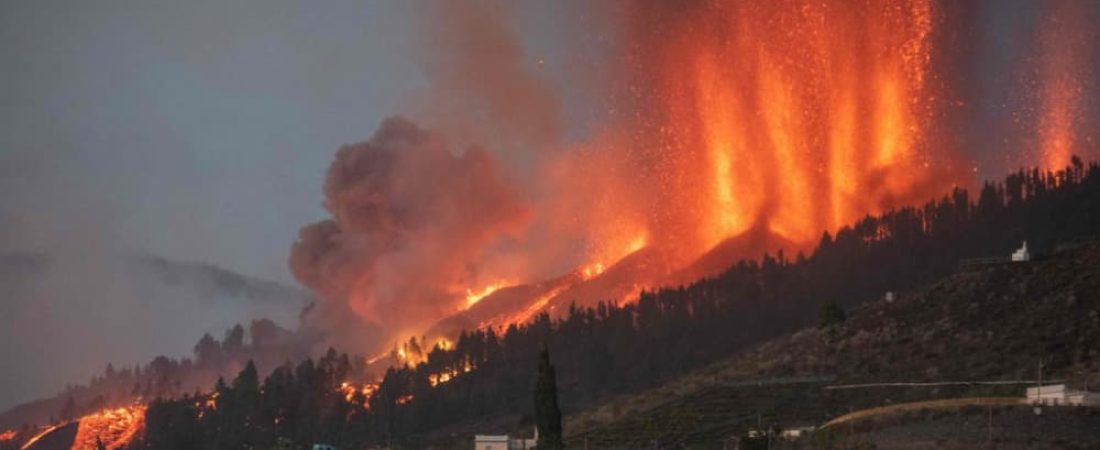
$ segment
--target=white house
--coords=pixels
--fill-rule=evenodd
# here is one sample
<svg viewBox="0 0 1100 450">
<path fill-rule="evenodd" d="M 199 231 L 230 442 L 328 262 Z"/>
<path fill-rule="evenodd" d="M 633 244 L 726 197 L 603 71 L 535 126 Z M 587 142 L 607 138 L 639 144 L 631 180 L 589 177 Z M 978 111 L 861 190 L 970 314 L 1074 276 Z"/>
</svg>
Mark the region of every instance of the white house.
<svg viewBox="0 0 1100 450">
<path fill-rule="evenodd" d="M 475 435 L 475 450 L 532 450 L 536 448 L 537 436 L 537 428 L 533 438 L 512 438 L 507 435 Z"/>
<path fill-rule="evenodd" d="M 817 428 L 813 426 L 799 426 L 797 427 L 784 428 L 780 433 L 780 437 L 787 440 L 797 440 L 803 436 L 813 432 Z"/>
<path fill-rule="evenodd" d="M 509 445 L 509 437 L 506 435 L 475 435 L 475 450 L 510 450 Z"/>
<path fill-rule="evenodd" d="M 1094 393 L 1083 390 L 1076 390 L 1068 388 L 1065 384 L 1058 384 L 1054 385 L 1046 385 L 1027 388 L 1026 395 L 1028 402 L 1033 404 L 1052 405 L 1078 405 L 1093 406 L 1100 405 L 1100 393 Z"/>
<path fill-rule="evenodd" d="M 1030 254 L 1027 248 L 1027 243 L 1028 242 L 1024 241 L 1021 248 L 1013 252 L 1011 256 L 1011 262 L 1025 262 L 1030 260 Z"/>
</svg>

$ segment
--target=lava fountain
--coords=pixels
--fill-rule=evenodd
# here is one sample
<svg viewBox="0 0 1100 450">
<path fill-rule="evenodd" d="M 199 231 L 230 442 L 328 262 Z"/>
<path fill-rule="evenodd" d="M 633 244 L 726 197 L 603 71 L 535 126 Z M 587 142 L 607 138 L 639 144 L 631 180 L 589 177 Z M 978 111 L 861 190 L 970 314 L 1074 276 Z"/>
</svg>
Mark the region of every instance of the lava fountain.
<svg viewBox="0 0 1100 450">
<path fill-rule="evenodd" d="M 629 126 L 642 131 L 635 134 L 630 157 L 653 174 L 656 205 L 651 205 L 651 235 L 673 237 L 680 245 L 691 243 L 696 254 L 755 227 L 804 247 L 816 241 L 824 230 L 835 229 L 863 215 L 932 196 L 962 179 L 949 172 L 948 156 L 931 150 L 930 126 L 940 93 L 928 78 L 937 13 L 930 0 L 828 2 L 789 0 L 769 2 L 695 2 L 687 6 L 645 1 L 629 7 L 624 28 L 632 47 L 627 69 L 634 82 L 631 93 L 647 113 L 628 117 Z"/>
<path fill-rule="evenodd" d="M 577 142 L 563 142 L 552 152 L 504 158 L 492 149 L 451 147 L 443 134 L 403 119 L 388 119 L 371 140 L 344 148 L 330 169 L 325 204 L 333 218 L 304 229 L 290 259 L 293 273 L 322 297 L 318 315 L 353 320 L 352 328 L 375 330 L 344 341 L 352 344 L 370 341 L 372 354 L 410 337 L 453 338 L 461 328 L 508 326 L 546 312 L 564 314 L 570 302 L 588 306 L 600 300 L 629 301 L 641 290 L 683 283 L 717 272 L 738 260 L 782 249 L 788 255 L 812 249 L 822 236 L 867 215 L 926 201 L 971 182 L 972 168 L 959 154 L 945 124 L 958 113 L 961 84 L 949 80 L 952 32 L 945 4 L 932 0 L 806 0 L 732 1 L 702 0 L 687 2 L 640 1 L 616 3 L 606 17 L 615 48 L 602 59 L 606 110 Z M 1075 30 L 1091 29 L 1087 23 L 1045 30 L 1040 96 L 1043 104 L 1038 136 L 1049 167 L 1063 166 L 1076 145 L 1085 62 L 1095 46 Z M 541 86 L 521 63 L 507 69 L 526 80 L 516 86 Z M 1080 18 L 1073 0 L 1055 9 L 1053 17 Z M 497 160 L 532 160 L 536 170 L 497 164 Z M 509 61 L 523 60 L 522 48 L 509 46 Z M 325 332 L 341 333 L 347 326 L 325 322 Z M 494 23 L 501 36 L 513 36 L 507 24 Z"/>
<path fill-rule="evenodd" d="M 1042 167 L 1049 170 L 1059 170 L 1069 165 L 1071 156 L 1084 150 L 1079 132 L 1083 127 L 1085 100 L 1090 98 L 1092 76 L 1091 64 L 1097 40 L 1100 36 L 1089 22 L 1089 3 L 1085 0 L 1061 0 L 1050 2 L 1046 16 L 1039 27 L 1038 46 L 1039 73 L 1038 80 L 1039 111 L 1038 132 Z"/>
</svg>

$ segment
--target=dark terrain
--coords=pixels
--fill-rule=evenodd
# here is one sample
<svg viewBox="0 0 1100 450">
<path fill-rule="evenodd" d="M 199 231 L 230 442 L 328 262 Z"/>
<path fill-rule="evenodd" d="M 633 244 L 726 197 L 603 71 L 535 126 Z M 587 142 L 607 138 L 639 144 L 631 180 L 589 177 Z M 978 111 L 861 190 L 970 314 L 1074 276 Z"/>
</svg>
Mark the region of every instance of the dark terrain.
<svg viewBox="0 0 1100 450">
<path fill-rule="evenodd" d="M 582 447 L 587 439 L 589 448 L 643 448 L 658 443 L 663 447 L 720 448 L 723 438 L 743 435 L 751 428 L 774 426 L 781 428 L 816 425 L 853 410 L 901 402 L 958 397 L 1023 397 L 1024 386 L 877 387 L 861 389 L 824 389 L 829 385 L 884 382 L 1034 380 L 1039 361 L 1044 361 L 1044 376 L 1078 385 L 1098 385 L 1100 375 L 1100 242 L 1066 245 L 1038 261 L 973 267 L 898 297 L 894 302 L 875 301 L 853 309 L 845 322 L 822 329 L 811 328 L 767 342 L 734 357 L 653 390 L 621 398 L 571 416 L 567 424 L 573 446 Z M 911 414 L 879 423 L 871 420 L 856 423 L 853 437 L 845 426 L 831 432 L 849 444 L 876 443 L 886 448 L 970 448 L 987 440 L 986 407 Z M 993 408 L 994 438 L 998 448 L 1021 446 L 1068 448 L 1094 448 L 1100 444 L 1100 411 L 1070 407 L 1050 408 L 1039 418 L 1026 406 Z"/>
</svg>

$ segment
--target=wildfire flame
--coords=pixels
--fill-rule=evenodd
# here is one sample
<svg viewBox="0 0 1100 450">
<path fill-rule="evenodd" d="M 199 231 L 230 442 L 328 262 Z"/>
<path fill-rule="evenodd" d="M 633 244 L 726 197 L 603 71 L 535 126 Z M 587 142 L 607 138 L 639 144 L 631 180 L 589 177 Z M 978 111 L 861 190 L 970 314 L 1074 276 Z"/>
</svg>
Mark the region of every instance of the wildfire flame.
<svg viewBox="0 0 1100 450">
<path fill-rule="evenodd" d="M 340 390 L 344 395 L 345 400 L 349 403 L 354 403 L 356 395 L 360 393 L 363 397 L 363 407 L 369 410 L 369 401 L 371 397 L 378 389 L 378 385 L 373 383 L 367 383 L 357 386 L 349 382 L 343 382 L 340 387 Z"/>
<path fill-rule="evenodd" d="M 461 369 L 455 368 L 436 374 L 430 374 L 428 377 L 429 384 L 434 387 L 452 380 L 460 374 L 472 371 L 472 366 L 469 361 L 465 361 Z"/>
</svg>

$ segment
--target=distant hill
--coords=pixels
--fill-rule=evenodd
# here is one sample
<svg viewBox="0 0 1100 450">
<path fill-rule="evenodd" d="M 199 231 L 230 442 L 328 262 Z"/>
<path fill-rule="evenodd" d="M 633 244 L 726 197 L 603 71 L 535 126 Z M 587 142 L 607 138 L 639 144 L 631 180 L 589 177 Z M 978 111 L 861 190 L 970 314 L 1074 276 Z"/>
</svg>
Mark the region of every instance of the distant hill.
<svg viewBox="0 0 1100 450">
<path fill-rule="evenodd" d="M 1039 361 L 1044 361 L 1044 377 L 1095 387 L 1100 381 L 1100 241 L 1063 246 L 1033 262 L 978 265 L 898 296 L 893 302 L 879 300 L 854 307 L 844 323 L 823 329 L 809 328 L 757 345 L 725 361 L 707 367 L 650 390 L 618 398 L 570 416 L 565 424 L 574 446 L 639 448 L 659 443 L 663 447 L 719 445 L 724 438 L 744 435 L 749 429 L 773 424 L 781 428 L 814 425 L 856 409 L 906 401 L 956 397 L 999 396 L 1022 397 L 1024 386 L 877 387 L 861 389 L 824 389 L 828 386 L 866 383 L 1034 380 Z M 858 428 L 858 440 L 890 446 L 926 444 L 981 445 L 988 435 L 985 426 L 965 428 L 966 419 L 986 421 L 984 408 L 932 415 L 916 414 L 873 429 Z M 1042 447 L 1071 442 L 1089 448 L 1100 445 L 1100 412 L 1062 413 L 1064 422 L 1026 433 L 1019 427 L 1037 420 L 1028 407 L 997 408 L 1001 445 L 1030 443 Z M 940 430 L 938 436 L 929 437 L 929 426 Z"/>
<path fill-rule="evenodd" d="M 165 285 L 190 289 L 202 300 L 214 300 L 218 299 L 255 302 L 287 308 L 297 314 L 312 301 L 311 294 L 302 288 L 237 273 L 211 264 L 180 261 L 149 255 L 134 257 L 131 261 L 131 266 L 136 271 L 153 275 Z"/>
<path fill-rule="evenodd" d="M 120 264 L 132 271 L 132 275 L 146 279 L 154 279 L 164 287 L 185 289 L 194 294 L 196 299 L 206 302 L 215 301 L 257 302 L 270 305 L 287 307 L 296 315 L 313 300 L 311 294 L 303 288 L 241 274 L 211 264 L 176 260 L 153 255 L 120 256 L 118 261 L 106 261 L 105 264 Z M 66 256 L 53 256 L 40 253 L 16 252 L 0 252 L 0 288 L 32 284 L 45 275 Z"/>
<path fill-rule="evenodd" d="M 0 430 L 27 423 L 45 423 L 58 416 L 68 397 L 74 395 L 82 402 L 90 402 L 92 395 L 80 389 L 59 393 L 61 385 L 77 386 L 85 377 L 112 362 L 120 369 L 136 362 L 149 360 L 158 354 L 180 357 L 190 355 L 195 342 L 205 333 L 220 333 L 238 323 L 247 324 L 255 319 L 268 318 L 284 328 L 297 328 L 300 314 L 312 303 L 312 296 L 301 288 L 240 274 L 211 264 L 179 261 L 152 255 L 120 256 L 103 260 L 81 261 L 72 255 L 50 255 L 30 253 L 0 253 L 0 337 L 0 354 L 5 354 L 5 384 L 0 389 Z M 88 326 L 92 338 L 122 342 L 114 345 L 75 342 L 83 338 L 64 339 L 73 320 L 89 321 L 105 329 L 100 332 Z M 34 368 L 24 369 L 22 358 L 34 357 L 34 352 L 49 352 L 54 371 L 46 371 L 51 380 L 39 380 Z M 94 355 L 91 368 L 79 359 L 81 351 Z M 41 395 L 43 399 L 26 402 L 28 387 Z M 26 336 L 48 336 L 31 347 L 26 344 Z M 135 388 L 131 385 L 113 390 L 127 393 Z M 12 406 L 17 400 L 25 403 Z"/>
</svg>

